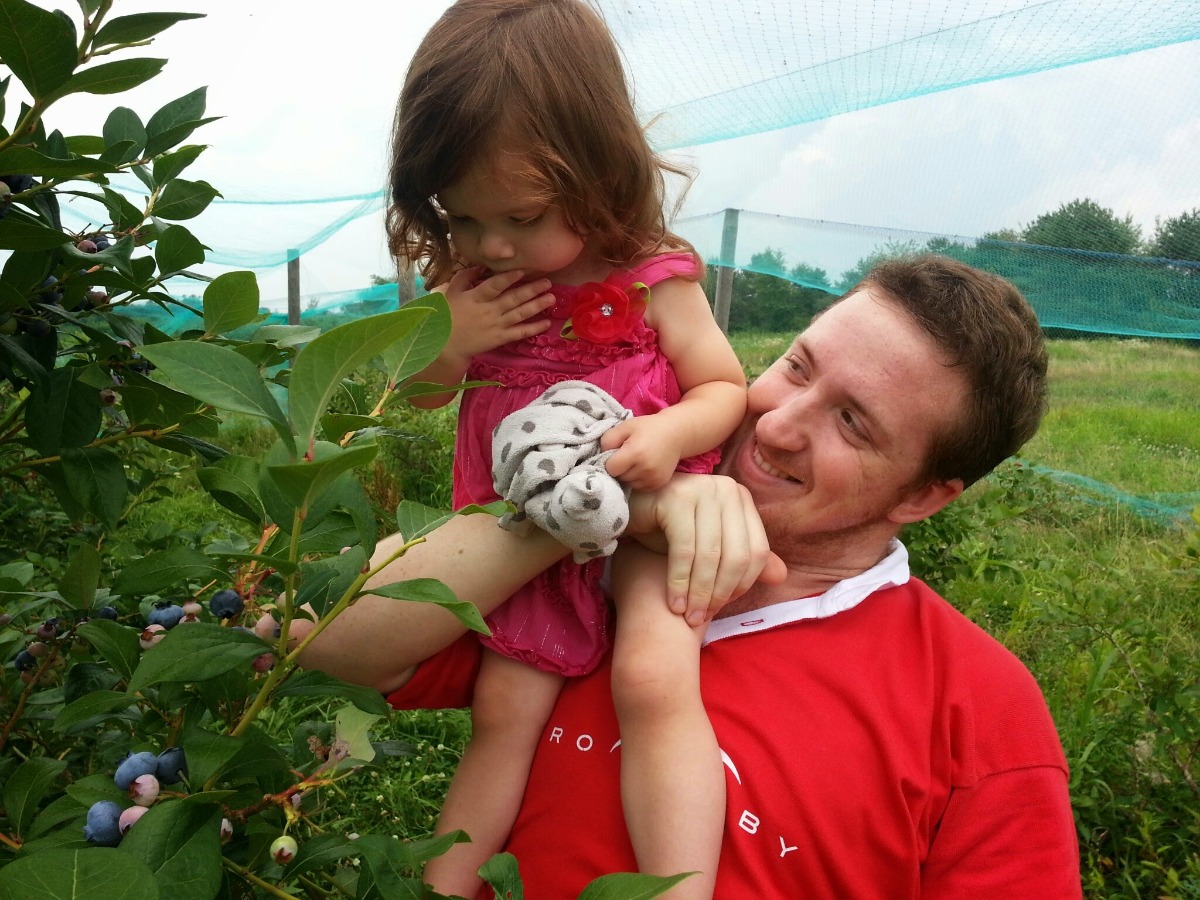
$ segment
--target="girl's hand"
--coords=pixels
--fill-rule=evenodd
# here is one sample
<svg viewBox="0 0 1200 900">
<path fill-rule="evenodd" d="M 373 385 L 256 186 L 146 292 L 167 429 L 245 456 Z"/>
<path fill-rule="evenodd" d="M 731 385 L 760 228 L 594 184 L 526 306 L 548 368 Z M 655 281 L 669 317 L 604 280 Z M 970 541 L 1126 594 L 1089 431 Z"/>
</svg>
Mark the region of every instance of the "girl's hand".
<svg viewBox="0 0 1200 900">
<path fill-rule="evenodd" d="M 765 532 L 749 491 L 727 476 L 675 473 L 665 487 L 652 493 L 635 492 L 630 499 L 631 521 L 627 532 L 652 549 L 666 550 L 668 558 L 667 600 L 672 611 L 685 615 L 689 624 L 698 625 L 713 617 L 728 601 L 746 592 L 757 581 L 780 584 L 787 575 L 783 561 L 770 551 Z"/>
<path fill-rule="evenodd" d="M 517 286 L 524 273 L 518 270 L 484 277 L 485 270 L 478 266 L 457 271 L 447 284 L 439 287 L 446 295 L 452 318 L 452 333 L 442 354 L 465 365 L 474 356 L 513 341 L 533 336 L 547 329 L 551 324 L 548 319 L 532 320 L 554 304 L 555 298 L 548 290 L 551 282 L 545 278 Z"/>
<path fill-rule="evenodd" d="M 601 438 L 601 450 L 617 450 L 607 461 L 606 468 L 609 474 L 638 491 L 651 491 L 662 487 L 669 481 L 680 459 L 677 439 L 655 414 L 628 419 L 609 429 Z"/>
</svg>

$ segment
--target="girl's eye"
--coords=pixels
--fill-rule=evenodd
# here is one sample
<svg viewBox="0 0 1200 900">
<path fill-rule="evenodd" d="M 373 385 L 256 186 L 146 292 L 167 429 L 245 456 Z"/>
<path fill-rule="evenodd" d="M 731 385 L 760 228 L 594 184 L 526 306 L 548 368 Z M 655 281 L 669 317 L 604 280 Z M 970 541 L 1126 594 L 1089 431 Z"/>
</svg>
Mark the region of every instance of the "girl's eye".
<svg viewBox="0 0 1200 900">
<path fill-rule="evenodd" d="M 535 215 L 527 217 L 512 217 L 512 221 L 517 225 L 523 227 L 531 227 L 537 224 L 542 220 L 544 213 L 539 213 Z"/>
</svg>

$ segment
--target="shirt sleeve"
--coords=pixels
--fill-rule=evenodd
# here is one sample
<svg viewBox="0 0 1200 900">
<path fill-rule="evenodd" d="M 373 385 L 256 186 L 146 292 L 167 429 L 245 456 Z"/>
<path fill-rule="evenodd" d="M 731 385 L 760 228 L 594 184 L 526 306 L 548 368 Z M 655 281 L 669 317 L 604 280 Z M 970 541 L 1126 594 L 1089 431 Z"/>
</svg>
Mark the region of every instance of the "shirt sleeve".
<svg viewBox="0 0 1200 900">
<path fill-rule="evenodd" d="M 1066 773 L 1059 767 L 1043 766 L 1008 771 L 981 778 L 974 786 L 953 790 L 922 871 L 921 900 L 937 900 L 968 897 L 977 900 L 992 898 L 1036 897 L 1040 900 L 1076 899 L 1082 896 L 1078 842 L 1069 800 Z"/>
</svg>

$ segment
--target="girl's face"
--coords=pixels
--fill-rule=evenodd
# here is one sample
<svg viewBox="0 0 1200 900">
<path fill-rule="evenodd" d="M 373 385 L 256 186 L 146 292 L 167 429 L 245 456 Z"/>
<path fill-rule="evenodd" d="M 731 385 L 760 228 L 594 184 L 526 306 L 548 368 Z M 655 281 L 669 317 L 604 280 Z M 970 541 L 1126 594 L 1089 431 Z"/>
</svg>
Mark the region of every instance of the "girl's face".
<svg viewBox="0 0 1200 900">
<path fill-rule="evenodd" d="M 439 193 L 437 200 L 448 216 L 451 241 L 456 256 L 469 265 L 483 267 L 495 274 L 520 269 L 528 279 L 545 277 L 560 284 L 576 284 L 596 278 L 598 268 L 587 248 L 587 239 L 568 223 L 561 209 L 540 199 L 538 186 L 521 173 L 519 155 L 503 151 L 486 163 L 472 167 L 464 177 Z"/>
</svg>

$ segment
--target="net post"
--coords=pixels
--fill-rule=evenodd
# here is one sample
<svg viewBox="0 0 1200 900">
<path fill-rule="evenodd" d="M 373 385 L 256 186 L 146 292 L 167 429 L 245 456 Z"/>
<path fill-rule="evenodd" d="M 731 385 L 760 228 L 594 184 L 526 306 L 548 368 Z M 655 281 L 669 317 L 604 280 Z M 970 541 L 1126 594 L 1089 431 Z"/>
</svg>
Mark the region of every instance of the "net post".
<svg viewBox="0 0 1200 900">
<path fill-rule="evenodd" d="M 728 333 L 728 327 L 734 270 L 733 264 L 736 254 L 739 209 L 727 208 L 724 211 L 720 262 L 725 263 L 718 268 L 714 304 L 714 316 L 723 333 Z"/>
<path fill-rule="evenodd" d="M 287 250 L 287 279 L 288 301 L 288 325 L 300 325 L 300 285 L 299 252 L 295 248 Z"/>
</svg>

